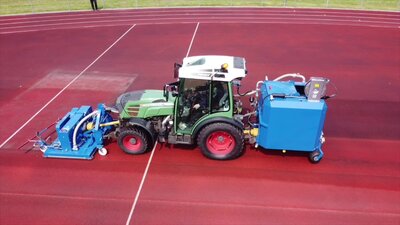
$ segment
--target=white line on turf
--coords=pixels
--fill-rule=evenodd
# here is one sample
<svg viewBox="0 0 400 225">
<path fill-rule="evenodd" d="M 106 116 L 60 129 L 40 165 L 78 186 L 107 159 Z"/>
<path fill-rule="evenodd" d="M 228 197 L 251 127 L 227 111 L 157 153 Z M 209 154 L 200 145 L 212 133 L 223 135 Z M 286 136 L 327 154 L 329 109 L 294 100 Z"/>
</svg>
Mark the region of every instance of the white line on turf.
<svg viewBox="0 0 400 225">
<path fill-rule="evenodd" d="M 130 223 L 135 209 L 144 183 L 147 176 L 148 171 L 151 163 L 152 161 L 153 156 L 158 143 L 156 142 L 153 148 L 150 156 L 146 167 L 140 184 L 137 192 L 129 214 L 128 218 L 126 222 L 126 225 L 129 225 Z"/>
<path fill-rule="evenodd" d="M 188 57 L 193 43 L 194 41 L 194 39 L 196 35 L 198 28 L 200 24 L 199 22 L 198 22 L 193 35 L 191 41 L 187 52 L 186 57 Z"/>
<path fill-rule="evenodd" d="M 146 167 L 140 184 L 137 192 L 133 203 L 128 217 L 126 223 L 126 225 L 129 225 L 132 219 L 134 211 L 136 207 L 141 191 L 147 176 L 148 171 L 151 164 L 152 160 L 155 150 L 156 146 L 157 146 L 157 142 L 156 142 L 153 148 L 150 156 Z M 189 55 L 194 39 L 198 29 L 200 23 L 198 22 L 195 30 L 192 37 L 190 45 L 187 52 L 186 57 Z"/>
<path fill-rule="evenodd" d="M 81 72 L 71 81 L 61 90 L 51 99 L 38 111 L 29 119 L 18 129 L 8 138 L 0 145 L 0 149 L 1 148 L 7 143 L 18 133 L 29 123 L 41 112 L 50 104 L 60 95 L 72 84 L 80 77 L 95 63 L 104 55 L 115 45 L 131 30 L 137 25 L 135 24 L 134 24 L 112 44 L 101 54 L 91 63 Z"/>
</svg>

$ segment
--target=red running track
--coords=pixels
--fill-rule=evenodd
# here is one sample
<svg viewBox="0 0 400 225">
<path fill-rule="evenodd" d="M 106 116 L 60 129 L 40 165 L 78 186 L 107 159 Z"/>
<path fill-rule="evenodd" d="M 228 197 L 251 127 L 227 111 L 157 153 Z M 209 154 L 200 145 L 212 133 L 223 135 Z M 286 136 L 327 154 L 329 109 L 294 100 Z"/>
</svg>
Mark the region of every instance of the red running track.
<svg viewBox="0 0 400 225">
<path fill-rule="evenodd" d="M 0 130 L 0 224 L 301 224 L 400 224 L 400 118 L 399 90 L 400 60 L 400 14 L 396 12 L 376 12 L 331 10 L 239 8 L 190 8 L 186 9 L 157 9 L 67 13 L 0 17 L 0 116 L 2 123 Z M 37 131 L 55 121 L 72 107 L 87 104 L 95 106 L 99 101 L 111 105 L 119 94 L 129 90 L 160 88 L 172 79 L 171 65 L 187 55 L 210 54 L 242 55 L 247 59 L 250 75 L 244 82 L 244 89 L 250 89 L 267 74 L 271 78 L 289 72 L 297 72 L 310 76 L 320 75 L 331 78 L 339 90 L 337 97 L 328 102 L 329 107 L 325 129 L 327 143 L 323 146 L 326 156 L 319 165 L 311 165 L 302 154 L 256 151 L 248 146 L 246 154 L 237 160 L 224 162 L 208 160 L 201 155 L 198 149 L 163 146 L 157 146 L 139 197 L 138 190 L 150 155 L 132 156 L 123 154 L 114 143 L 107 146 L 110 153 L 107 157 L 97 157 L 92 161 L 44 159 L 39 151 L 28 151 L 29 147 L 17 148 Z M 133 202 L 137 195 L 138 200 L 131 216 Z"/>
</svg>

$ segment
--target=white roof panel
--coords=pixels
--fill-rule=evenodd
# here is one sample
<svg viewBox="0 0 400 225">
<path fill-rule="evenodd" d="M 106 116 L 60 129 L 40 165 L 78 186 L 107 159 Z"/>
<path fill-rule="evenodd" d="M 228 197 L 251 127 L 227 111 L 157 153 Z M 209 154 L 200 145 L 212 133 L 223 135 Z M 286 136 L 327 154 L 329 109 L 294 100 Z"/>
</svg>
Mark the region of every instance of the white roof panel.
<svg viewBox="0 0 400 225">
<path fill-rule="evenodd" d="M 183 78 L 200 79 L 206 80 L 227 81 L 231 81 L 238 78 L 242 78 L 246 76 L 247 72 L 245 63 L 245 59 L 241 57 L 228 56 L 208 55 L 202 56 L 193 56 L 184 58 L 182 66 L 179 70 L 179 78 Z M 226 70 L 221 66 L 226 63 L 227 65 Z"/>
</svg>

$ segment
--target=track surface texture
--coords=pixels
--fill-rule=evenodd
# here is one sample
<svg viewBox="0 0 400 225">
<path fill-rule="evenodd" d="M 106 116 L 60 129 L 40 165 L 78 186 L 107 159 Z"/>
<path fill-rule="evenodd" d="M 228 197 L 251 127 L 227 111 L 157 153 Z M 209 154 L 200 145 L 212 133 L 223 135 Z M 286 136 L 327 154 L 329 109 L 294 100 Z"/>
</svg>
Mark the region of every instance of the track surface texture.
<svg viewBox="0 0 400 225">
<path fill-rule="evenodd" d="M 180 9 L 154 9 L 46 14 L 0 17 L 0 178 L 0 224 L 75 224 L 104 225 L 125 224 L 384 224 L 400 224 L 400 80 L 400 14 L 396 12 L 244 8 L 184 8 Z M 232 161 L 216 161 L 203 158 L 198 148 L 158 145 L 152 153 L 136 156 L 125 155 L 114 142 L 108 145 L 109 154 L 105 157 L 97 155 L 92 161 L 43 158 L 40 151 L 30 150 L 30 146 L 18 147 L 37 132 L 48 126 L 74 107 L 83 105 L 112 104 L 121 93 L 132 90 L 149 89 L 161 89 L 165 83 L 173 82 L 172 65 L 187 55 L 218 54 L 243 56 L 247 59 L 249 75 L 243 82 L 242 90 L 253 89 L 258 80 L 263 80 L 265 75 L 273 78 L 285 73 L 296 72 L 309 76 L 326 76 L 336 84 L 338 91 L 337 97 L 328 101 L 328 112 L 324 130 L 327 141 L 324 147 L 325 157 L 318 165 L 310 164 L 304 154 L 263 151 L 247 146 L 244 156 Z"/>
</svg>

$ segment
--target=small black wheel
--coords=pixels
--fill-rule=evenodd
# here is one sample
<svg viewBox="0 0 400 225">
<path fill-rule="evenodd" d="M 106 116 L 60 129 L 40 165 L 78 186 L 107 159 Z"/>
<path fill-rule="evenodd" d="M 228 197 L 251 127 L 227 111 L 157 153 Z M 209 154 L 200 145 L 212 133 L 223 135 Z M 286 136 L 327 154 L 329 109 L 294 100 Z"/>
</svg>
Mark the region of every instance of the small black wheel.
<svg viewBox="0 0 400 225">
<path fill-rule="evenodd" d="M 198 137 L 197 142 L 202 152 L 202 154 L 211 159 L 222 160 L 226 160 L 233 159 L 238 157 L 242 154 L 244 146 L 244 138 L 241 130 L 229 124 L 223 123 L 214 123 L 216 124 L 211 124 L 202 129 Z"/>
<path fill-rule="evenodd" d="M 120 132 L 118 136 L 117 141 L 119 146 L 125 153 L 130 154 L 136 155 L 138 154 L 142 154 L 146 152 L 149 146 L 147 136 L 141 131 L 137 129 L 125 129 Z"/>
<path fill-rule="evenodd" d="M 315 164 L 320 162 L 322 158 L 321 152 L 318 150 L 316 150 L 314 151 L 309 154 L 309 158 L 310 162 L 314 163 Z"/>
</svg>

